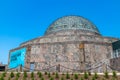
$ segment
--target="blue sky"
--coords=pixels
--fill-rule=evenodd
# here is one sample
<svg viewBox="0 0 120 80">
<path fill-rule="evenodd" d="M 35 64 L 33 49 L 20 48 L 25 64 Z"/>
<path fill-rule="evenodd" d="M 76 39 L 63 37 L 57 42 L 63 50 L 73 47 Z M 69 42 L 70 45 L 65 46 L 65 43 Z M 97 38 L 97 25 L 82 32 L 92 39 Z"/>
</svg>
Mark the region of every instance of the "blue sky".
<svg viewBox="0 0 120 80">
<path fill-rule="evenodd" d="M 19 46 L 19 44 L 25 41 L 41 36 L 43 36 L 45 31 L 50 24 L 55 20 L 60 17 L 67 15 L 79 15 L 84 17 L 92 21 L 98 28 L 103 36 L 108 36 L 120 38 L 120 0 L 0 0 L 0 62 L 3 62 L 5 65 L 8 61 L 8 54 L 10 49 L 14 48 Z"/>
</svg>

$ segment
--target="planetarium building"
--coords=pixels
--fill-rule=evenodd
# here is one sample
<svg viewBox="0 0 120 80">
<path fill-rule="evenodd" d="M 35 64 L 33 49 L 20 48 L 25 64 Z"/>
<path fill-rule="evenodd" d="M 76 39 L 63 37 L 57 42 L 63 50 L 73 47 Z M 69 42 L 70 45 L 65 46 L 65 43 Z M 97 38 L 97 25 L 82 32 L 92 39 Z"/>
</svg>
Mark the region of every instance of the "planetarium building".
<svg viewBox="0 0 120 80">
<path fill-rule="evenodd" d="M 23 70 L 38 70 L 45 71 L 45 70 L 53 72 L 54 71 L 58 71 L 62 72 L 65 71 L 65 72 L 69 71 L 73 72 L 78 71 L 84 71 L 99 72 L 103 72 L 106 70 L 112 71 L 111 70 L 110 65 L 110 61 L 112 54 L 113 50 L 112 47 L 112 43 L 118 40 L 117 38 L 107 37 L 102 36 L 99 31 L 97 27 L 92 22 L 85 18 L 80 16 L 64 16 L 54 21 L 48 28 L 45 33 L 43 37 L 39 37 L 20 44 L 20 46 L 14 49 L 10 50 L 9 54 L 8 69 L 19 69 L 19 66 L 22 66 Z"/>
</svg>

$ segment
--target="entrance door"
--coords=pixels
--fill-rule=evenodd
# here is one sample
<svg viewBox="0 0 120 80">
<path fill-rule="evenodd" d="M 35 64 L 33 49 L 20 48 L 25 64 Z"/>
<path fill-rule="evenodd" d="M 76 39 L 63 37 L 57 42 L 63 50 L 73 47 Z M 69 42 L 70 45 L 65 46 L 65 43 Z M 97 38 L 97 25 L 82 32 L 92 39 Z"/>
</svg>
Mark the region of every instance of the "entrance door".
<svg viewBox="0 0 120 80">
<path fill-rule="evenodd" d="M 35 68 L 35 66 L 34 62 L 31 62 L 30 65 L 30 71 L 33 72 Z"/>
</svg>

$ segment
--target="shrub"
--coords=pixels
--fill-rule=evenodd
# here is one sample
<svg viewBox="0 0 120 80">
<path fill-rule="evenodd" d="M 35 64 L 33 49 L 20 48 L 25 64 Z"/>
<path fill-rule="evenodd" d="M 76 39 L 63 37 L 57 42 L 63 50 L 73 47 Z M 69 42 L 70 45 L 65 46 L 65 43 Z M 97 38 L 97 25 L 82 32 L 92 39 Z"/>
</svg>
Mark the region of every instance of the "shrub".
<svg viewBox="0 0 120 80">
<path fill-rule="evenodd" d="M 66 79 L 70 79 L 70 76 L 67 71 L 66 78 Z"/>
<path fill-rule="evenodd" d="M 34 72 L 31 72 L 31 78 L 35 77 L 34 76 Z"/>
<path fill-rule="evenodd" d="M 2 77 L 6 77 L 6 72 L 4 72 L 3 74 L 2 72 Z"/>
<path fill-rule="evenodd" d="M 24 71 L 24 77 L 27 78 L 27 73 L 28 72 Z"/>
<path fill-rule="evenodd" d="M 61 80 L 64 80 L 64 77 L 61 77 Z"/>
<path fill-rule="evenodd" d="M 49 79 L 51 76 L 50 71 L 48 74 Z"/>
<path fill-rule="evenodd" d="M 34 78 L 31 79 L 34 80 Z"/>
<path fill-rule="evenodd" d="M 4 80 L 4 78 L 2 77 L 0 77 L 0 80 Z"/>
<path fill-rule="evenodd" d="M 80 80 L 84 80 L 81 76 Z"/>
<path fill-rule="evenodd" d="M 54 80 L 53 76 L 52 78 L 51 76 L 50 80 Z"/>
<path fill-rule="evenodd" d="M 56 72 L 55 77 L 55 78 L 59 78 L 58 72 Z"/>
<path fill-rule="evenodd" d="M 19 78 L 20 77 L 20 73 L 19 72 L 15 75 Z"/>
<path fill-rule="evenodd" d="M 12 71 L 10 74 L 11 79 L 12 78 L 14 77 L 14 73 Z"/>
<path fill-rule="evenodd" d="M 113 71 L 112 74 L 113 74 L 112 77 L 117 78 L 117 75 L 115 71 Z"/>
<path fill-rule="evenodd" d="M 98 77 L 98 75 L 95 71 L 94 78 L 97 79 Z"/>
<path fill-rule="evenodd" d="M 45 75 L 47 75 L 47 72 L 45 70 Z"/>
<path fill-rule="evenodd" d="M 75 74 L 74 77 L 74 79 L 78 79 L 78 74 Z"/>
<path fill-rule="evenodd" d="M 8 79 L 9 80 L 11 80 L 10 76 Z"/>
<path fill-rule="evenodd" d="M 18 80 L 18 77 L 16 76 L 15 80 Z"/>
<path fill-rule="evenodd" d="M 88 75 L 86 71 L 84 74 L 84 78 L 87 79 L 88 79 Z"/>
<path fill-rule="evenodd" d="M 26 77 L 23 77 L 23 80 L 26 80 Z"/>
<path fill-rule="evenodd" d="M 94 77 L 93 75 L 92 80 L 96 80 L 95 75 Z"/>
<path fill-rule="evenodd" d="M 40 72 L 38 70 L 37 74 L 38 76 Z"/>
<path fill-rule="evenodd" d="M 40 71 L 38 75 L 39 75 L 39 79 L 40 78 L 42 77 L 42 73 Z"/>
<path fill-rule="evenodd" d="M 115 79 L 113 76 L 112 80 L 116 80 L 118 79 Z"/>
<path fill-rule="evenodd" d="M 109 77 L 107 70 L 104 74 L 104 76 L 107 80 Z"/>
<path fill-rule="evenodd" d="M 40 80 L 44 80 L 43 76 Z"/>
<path fill-rule="evenodd" d="M 88 72 L 88 75 L 91 76 L 91 72 Z"/>
</svg>

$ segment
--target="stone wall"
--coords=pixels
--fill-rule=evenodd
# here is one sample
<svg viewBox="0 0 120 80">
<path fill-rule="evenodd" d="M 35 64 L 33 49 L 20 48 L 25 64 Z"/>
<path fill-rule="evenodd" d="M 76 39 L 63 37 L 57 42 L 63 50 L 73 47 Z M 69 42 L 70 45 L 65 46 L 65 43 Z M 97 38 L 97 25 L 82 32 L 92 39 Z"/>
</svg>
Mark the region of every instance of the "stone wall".
<svg viewBox="0 0 120 80">
<path fill-rule="evenodd" d="M 111 64 L 109 62 L 109 58 L 111 54 L 112 49 L 111 45 L 104 44 L 88 43 L 83 43 L 85 44 L 84 51 L 85 57 L 85 61 L 84 63 L 80 63 L 83 62 L 83 52 L 80 48 L 79 50 L 79 46 L 81 42 L 77 42 L 73 41 L 75 42 L 71 42 L 67 43 L 69 42 L 59 43 L 50 43 L 37 45 L 33 45 L 31 48 L 31 57 L 30 62 L 35 62 L 35 69 L 41 70 L 40 69 L 48 68 L 48 67 L 60 64 L 60 65 L 64 66 L 64 67 L 61 67 L 61 71 L 71 71 L 71 69 L 79 70 L 82 69 L 86 69 L 95 68 L 95 69 L 90 70 L 93 72 L 94 71 L 100 72 L 105 71 L 106 67 L 107 66 L 103 63 L 106 59 L 107 61 L 108 59 L 107 64 Z M 49 70 L 53 71 L 57 68 L 52 68 Z M 101 65 L 99 68 L 97 68 L 95 67 L 98 66 L 98 62 L 100 66 Z M 83 68 L 81 68 L 82 65 L 86 66 Z M 66 67 L 67 68 L 63 68 L 65 67 Z M 65 69 L 68 68 L 70 69 Z"/>
<path fill-rule="evenodd" d="M 78 41 L 88 41 L 99 42 L 106 43 L 110 43 L 114 42 L 118 40 L 117 38 L 105 37 L 102 36 L 92 32 L 79 30 L 69 30 L 67 31 L 60 31 L 56 33 L 51 34 L 43 36 L 43 37 L 36 38 L 32 40 L 22 43 L 20 46 L 23 46 L 33 44 L 50 43 L 61 42 Z"/>
<path fill-rule="evenodd" d="M 112 69 L 116 71 L 116 70 L 119 71 L 120 71 L 120 57 L 116 57 L 118 58 L 114 58 L 110 59 L 110 65 Z"/>
<path fill-rule="evenodd" d="M 107 68 L 110 72 L 110 68 L 107 67 L 107 65 L 110 65 L 110 61 L 109 60 L 111 57 L 112 50 L 112 46 L 111 43 L 117 40 L 116 38 L 104 37 L 99 34 L 87 31 L 81 30 L 70 30 L 66 31 L 59 31 L 55 33 L 47 35 L 22 43 L 18 49 L 25 46 L 30 46 L 30 50 L 27 51 L 26 62 L 26 67 L 30 67 L 30 63 L 32 62 L 35 63 L 35 69 L 41 70 L 48 67 L 56 65 L 56 66 L 60 64 L 61 66 L 65 66 L 64 67 L 60 67 L 61 71 L 73 71 L 73 69 L 76 70 L 89 70 L 92 72 L 96 71 L 98 72 L 102 72 L 106 70 Z M 84 49 L 80 49 L 79 46 L 82 43 L 84 43 Z M 58 67 L 54 67 L 49 70 L 53 71 Z M 14 48 L 13 50 L 15 50 Z M 68 68 L 70 69 L 67 69 Z"/>
</svg>

